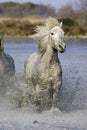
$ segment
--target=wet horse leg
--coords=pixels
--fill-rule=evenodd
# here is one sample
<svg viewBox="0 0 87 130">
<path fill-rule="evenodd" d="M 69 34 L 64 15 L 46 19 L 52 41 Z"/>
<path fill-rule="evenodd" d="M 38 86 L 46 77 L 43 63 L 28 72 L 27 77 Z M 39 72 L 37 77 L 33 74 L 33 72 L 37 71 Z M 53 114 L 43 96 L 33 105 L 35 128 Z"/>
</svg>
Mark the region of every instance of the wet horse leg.
<svg viewBox="0 0 87 130">
<path fill-rule="evenodd" d="M 53 108 L 57 108 L 58 106 L 58 95 L 60 88 L 57 87 L 57 89 L 53 89 L 52 102 L 52 106 Z"/>
<path fill-rule="evenodd" d="M 37 83 L 35 91 L 35 95 L 34 100 L 36 108 L 36 111 L 40 112 L 41 110 L 41 93 L 39 85 Z"/>
<path fill-rule="evenodd" d="M 57 108 L 58 106 L 58 93 L 57 92 L 53 92 L 53 96 L 52 105 L 53 108 Z"/>
</svg>

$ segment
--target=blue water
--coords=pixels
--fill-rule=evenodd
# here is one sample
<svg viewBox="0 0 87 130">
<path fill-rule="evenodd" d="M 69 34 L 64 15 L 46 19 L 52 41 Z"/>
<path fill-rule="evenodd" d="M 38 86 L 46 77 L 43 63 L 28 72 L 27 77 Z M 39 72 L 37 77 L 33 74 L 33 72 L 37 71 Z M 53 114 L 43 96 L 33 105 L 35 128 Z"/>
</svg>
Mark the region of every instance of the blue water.
<svg viewBox="0 0 87 130">
<path fill-rule="evenodd" d="M 24 43 L 20 43 L 20 40 L 18 44 L 15 40 L 15 42 L 11 41 L 9 41 L 14 43 L 11 44 L 5 43 L 5 53 L 10 54 L 13 58 L 15 63 L 16 71 L 17 75 L 18 73 L 22 73 L 23 75 L 24 67 L 24 62 L 25 60 L 29 55 L 30 54 L 37 51 L 37 49 L 36 45 L 34 41 L 30 42 L 29 40 L 29 42 L 25 41 Z"/>
<path fill-rule="evenodd" d="M 79 39 L 75 40 L 66 40 L 66 52 L 62 54 L 59 53 L 59 58 L 62 65 L 63 70 L 66 67 L 71 67 L 69 66 L 77 67 L 78 65 L 78 68 L 85 68 L 87 69 L 87 43 L 87 39 L 82 39 L 84 40 Z M 38 51 L 37 47 L 37 43 L 35 41 L 28 39 L 21 40 L 15 39 L 17 40 L 5 40 L 5 53 L 9 54 L 14 58 L 16 69 L 16 73 L 19 74 L 17 73 L 22 73 L 23 75 L 24 67 L 24 62 L 25 60 L 31 53 L 36 52 Z"/>
</svg>

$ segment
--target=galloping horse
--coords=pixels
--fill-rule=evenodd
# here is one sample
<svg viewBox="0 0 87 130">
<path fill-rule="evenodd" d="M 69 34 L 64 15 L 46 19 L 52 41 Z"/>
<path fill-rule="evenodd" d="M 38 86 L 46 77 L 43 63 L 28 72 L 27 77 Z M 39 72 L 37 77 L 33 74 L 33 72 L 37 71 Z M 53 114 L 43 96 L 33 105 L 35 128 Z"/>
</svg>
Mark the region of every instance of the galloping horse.
<svg viewBox="0 0 87 130">
<path fill-rule="evenodd" d="M 45 89 L 47 89 L 51 95 L 52 101 L 52 105 L 53 107 L 57 107 L 57 98 L 58 92 L 61 86 L 62 82 L 62 70 L 60 62 L 58 58 L 58 51 L 62 53 L 65 51 L 66 46 L 64 42 L 64 31 L 62 29 L 62 22 L 59 23 L 55 18 L 51 17 L 49 17 L 46 21 L 46 22 L 44 26 L 37 26 L 36 30 L 36 34 L 32 35 L 31 37 L 37 40 L 38 40 L 38 48 L 39 52 L 38 53 L 34 53 L 29 56 L 26 60 L 24 66 L 24 68 L 25 78 L 27 82 L 31 88 L 32 89 L 38 93 L 39 93 Z"/>
</svg>

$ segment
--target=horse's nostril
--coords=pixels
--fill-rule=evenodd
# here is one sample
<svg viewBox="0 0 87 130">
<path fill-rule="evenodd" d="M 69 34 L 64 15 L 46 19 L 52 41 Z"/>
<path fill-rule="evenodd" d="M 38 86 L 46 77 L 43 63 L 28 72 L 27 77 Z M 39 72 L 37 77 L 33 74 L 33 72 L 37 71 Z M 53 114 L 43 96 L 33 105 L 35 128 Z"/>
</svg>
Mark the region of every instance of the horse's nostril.
<svg viewBox="0 0 87 130">
<path fill-rule="evenodd" d="M 60 45 L 59 44 L 59 49 L 61 50 L 58 50 L 62 53 L 66 50 Z"/>
<path fill-rule="evenodd" d="M 63 49 L 61 45 L 59 45 L 59 48 L 62 50 Z"/>
</svg>

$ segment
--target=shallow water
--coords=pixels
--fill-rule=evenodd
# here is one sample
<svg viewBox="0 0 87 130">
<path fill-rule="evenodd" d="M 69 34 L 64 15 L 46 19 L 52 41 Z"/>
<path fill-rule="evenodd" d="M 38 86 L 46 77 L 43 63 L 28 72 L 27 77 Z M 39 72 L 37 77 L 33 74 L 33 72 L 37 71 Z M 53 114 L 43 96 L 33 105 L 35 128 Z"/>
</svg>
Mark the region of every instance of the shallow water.
<svg viewBox="0 0 87 130">
<path fill-rule="evenodd" d="M 6 130 L 4 129 L 13 130 L 63 130 L 86 130 L 87 128 L 87 40 L 85 39 L 79 39 L 73 40 L 66 40 L 66 44 L 67 46 L 66 51 L 63 55 L 59 53 L 59 58 L 62 66 L 63 72 L 63 84 L 59 94 L 59 107 L 60 109 L 45 111 L 41 113 L 31 112 L 27 111 L 24 109 L 20 109 L 16 108 L 13 104 L 12 106 L 10 102 L 6 97 L 1 97 L 0 100 L 0 130 Z M 24 62 L 27 56 L 32 53 L 37 51 L 37 45 L 34 41 L 27 39 L 23 39 L 25 40 L 12 40 L 14 41 L 9 40 L 5 40 L 5 52 L 11 55 L 14 59 L 16 67 L 16 81 L 15 90 L 17 87 L 21 87 L 25 85 L 23 78 Z M 14 43 L 12 44 L 7 44 L 9 43 Z M 21 44 L 16 44 L 16 43 L 20 43 Z M 13 84 L 11 84 L 12 88 Z"/>
</svg>

